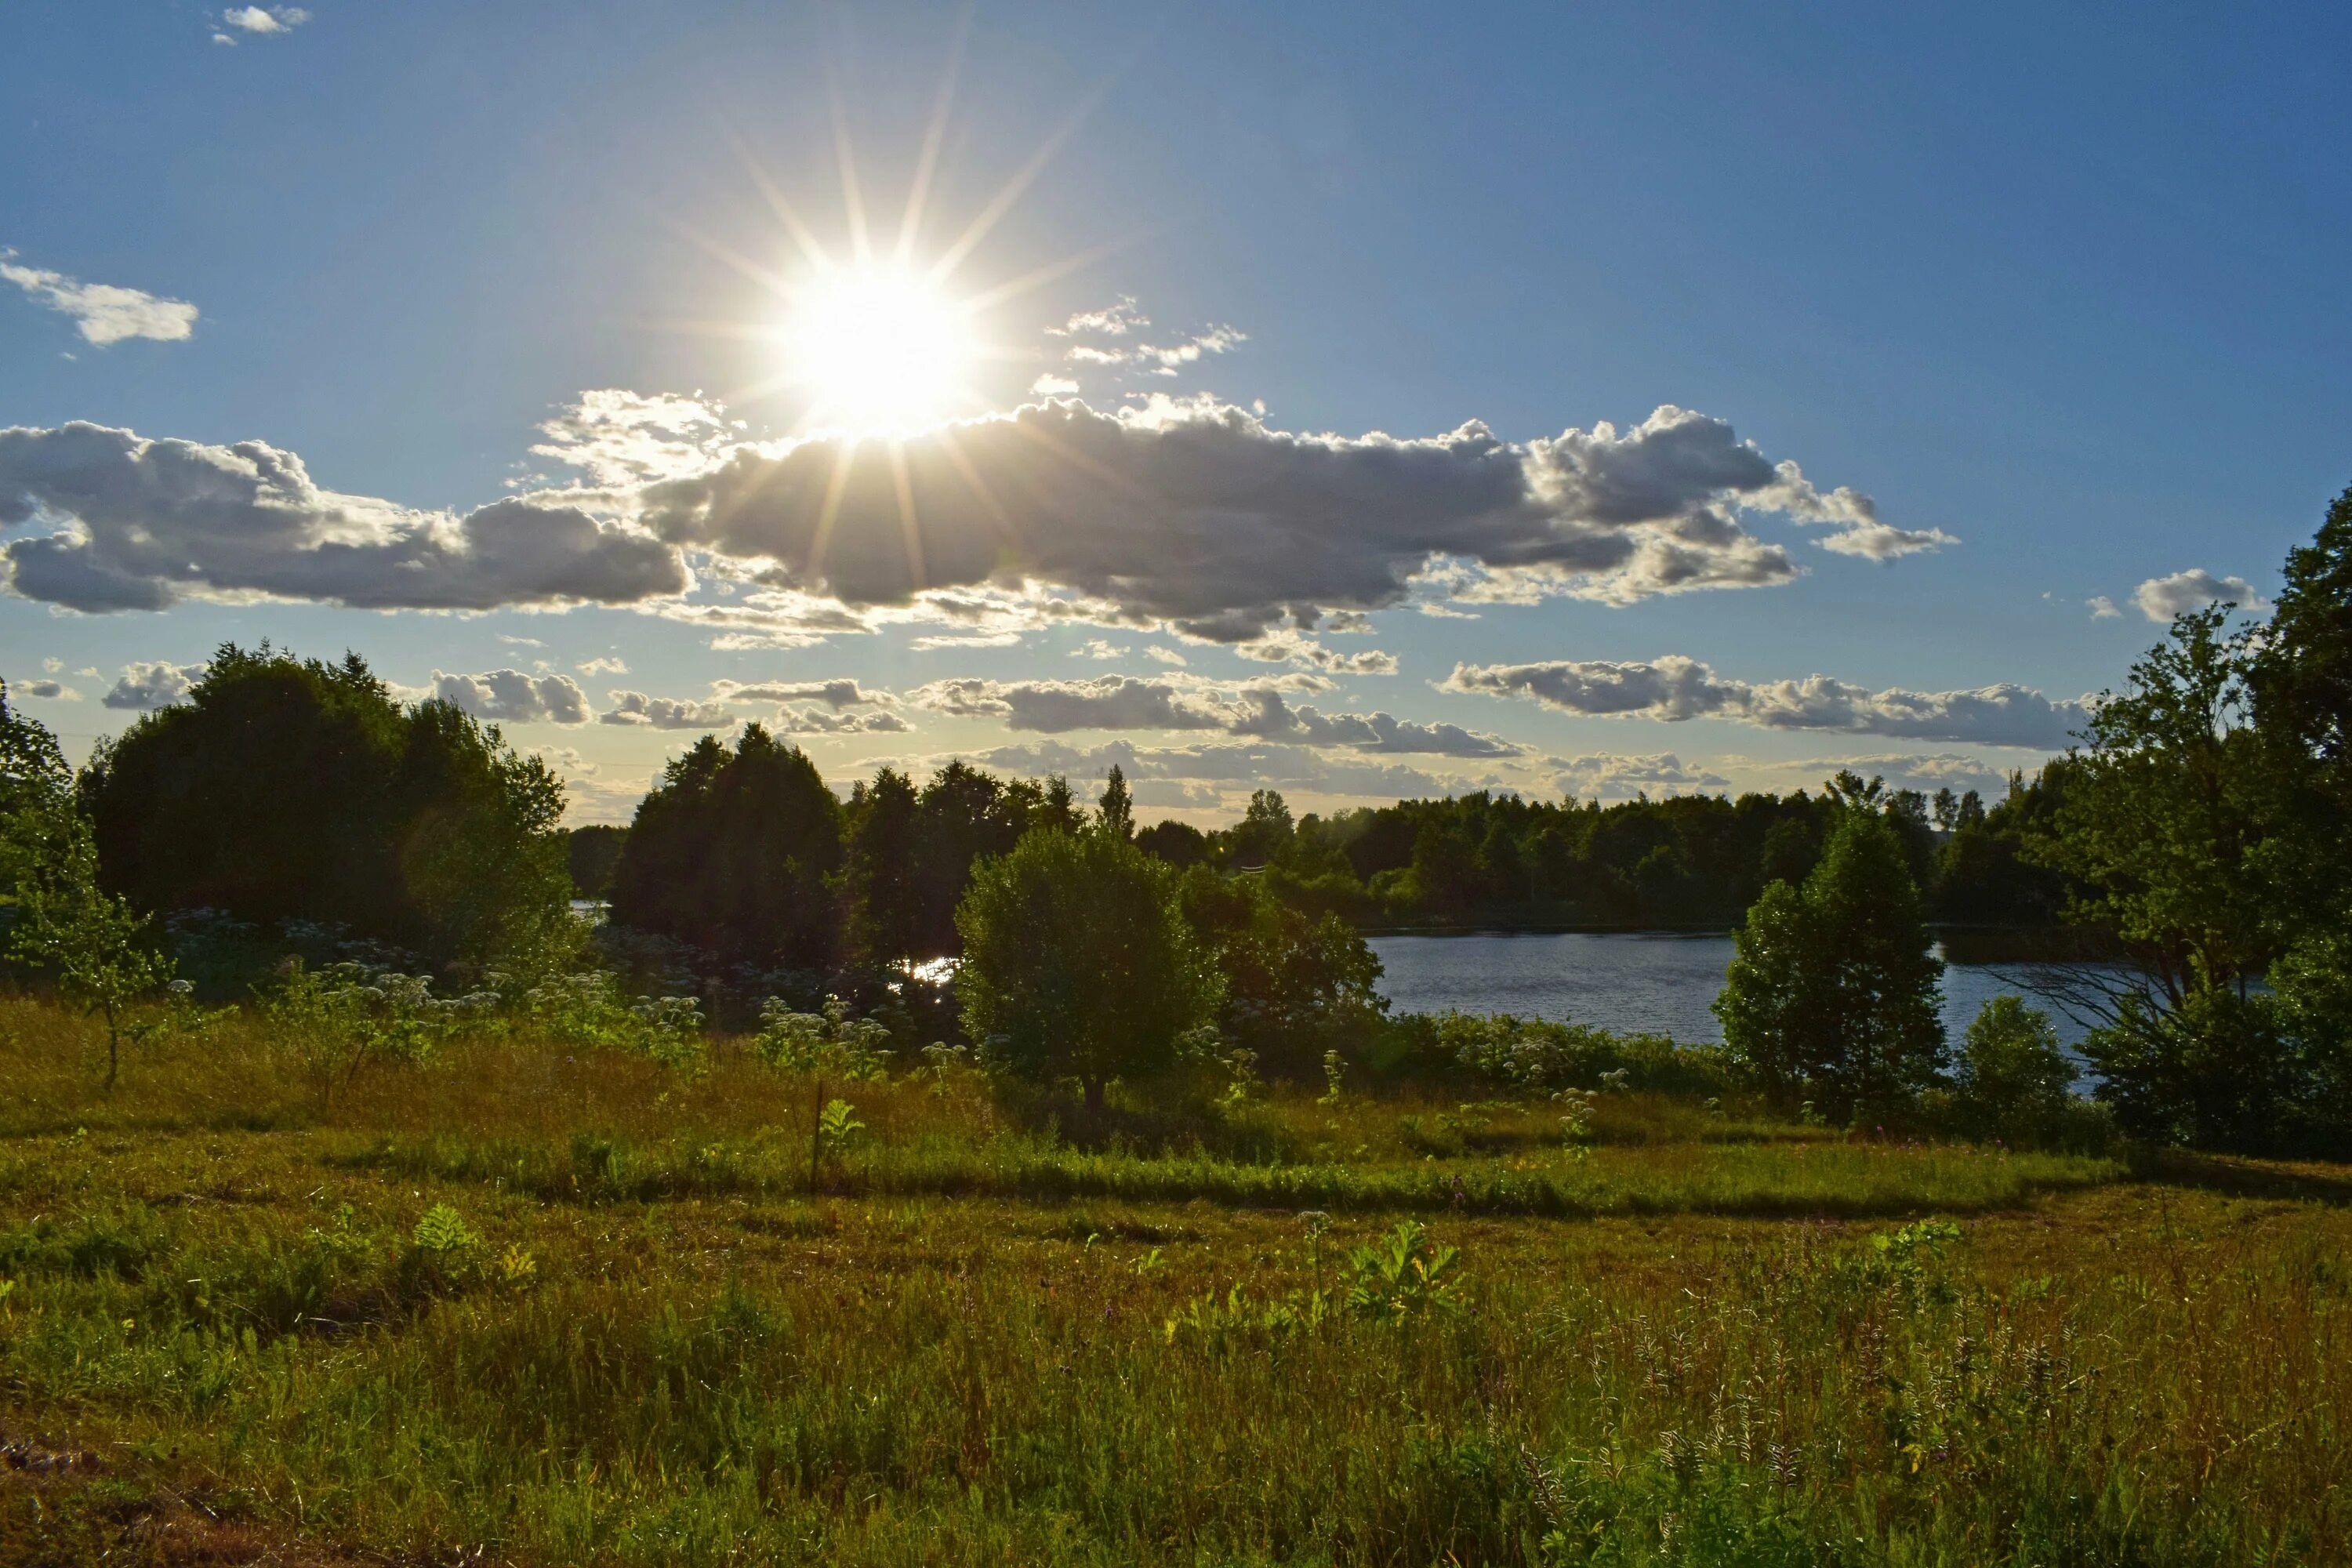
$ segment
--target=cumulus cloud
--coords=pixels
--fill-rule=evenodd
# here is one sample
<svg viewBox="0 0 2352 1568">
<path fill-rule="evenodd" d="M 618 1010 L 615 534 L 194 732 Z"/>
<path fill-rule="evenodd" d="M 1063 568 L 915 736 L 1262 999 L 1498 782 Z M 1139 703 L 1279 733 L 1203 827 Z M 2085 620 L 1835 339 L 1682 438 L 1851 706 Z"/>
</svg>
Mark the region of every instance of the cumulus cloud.
<svg viewBox="0 0 2352 1568">
<path fill-rule="evenodd" d="M 1668 407 L 1622 432 L 1606 424 L 1530 443 L 1506 443 L 1478 424 L 1431 437 L 1294 434 L 1214 399 L 1157 399 L 1108 412 L 1065 400 L 919 434 L 886 449 L 827 437 L 765 444 L 738 439 L 715 404 L 604 392 L 550 424 L 542 451 L 580 466 L 593 483 L 528 490 L 458 516 L 321 489 L 296 456 L 257 441 L 215 447 L 87 425 L 0 431 L 0 528 L 37 528 L 4 547 L 17 595 L 86 611 L 163 607 L 184 597 L 308 599 L 364 607 L 474 610 L 503 605 L 632 605 L 704 628 L 729 646 L 792 647 L 900 623 L 945 624 L 922 647 L 1001 646 L 1056 621 L 1158 628 L 1334 673 L 1388 673 L 1395 661 L 1379 650 L 1336 655 L 1307 633 L 1362 631 L 1367 612 L 1409 602 L 1531 602 L 1560 594 L 1620 605 L 1662 594 L 1783 583 L 1799 574 L 1786 548 L 1753 534 L 1743 519 L 1765 510 L 1857 540 L 1877 526 L 1864 497 L 1816 489 L 1789 463 L 1774 464 L 1722 420 Z"/>
<path fill-rule="evenodd" d="M 654 697 L 635 690 L 615 689 L 607 692 L 612 706 L 599 717 L 599 721 L 610 725 L 646 727 L 659 730 L 714 730 L 732 724 L 735 717 L 721 702 Z"/>
<path fill-rule="evenodd" d="M 1288 663 L 1330 675 L 1389 675 L 1396 673 L 1399 664 L 1393 656 L 1377 648 L 1341 654 L 1288 626 L 1234 646 L 1234 651 L 1245 658 L 1270 663 Z"/>
<path fill-rule="evenodd" d="M 1643 754 L 1593 753 L 1571 757 L 1545 758 L 1546 765 L 1557 771 L 1554 790 L 1573 799 L 1622 800 L 1643 794 L 1655 795 L 1707 792 L 1728 788 L 1728 779 L 1702 766 L 1687 764 L 1675 752 Z"/>
<path fill-rule="evenodd" d="M 1174 649 L 1154 644 L 1144 648 L 1144 656 L 1162 664 L 1176 668 L 1185 668 L 1189 662 L 1182 654 Z"/>
<path fill-rule="evenodd" d="M 713 695 L 718 700 L 751 702 L 767 701 L 781 703 L 821 702 L 836 711 L 861 705 L 894 706 L 898 700 L 894 693 L 863 687 L 853 678 L 838 678 L 820 681 L 750 683 L 723 679 L 713 683 Z"/>
<path fill-rule="evenodd" d="M 136 289 L 84 283 L 58 272 L 21 265 L 14 250 L 0 248 L 0 279 L 15 285 L 42 304 L 72 319 L 82 339 L 101 348 L 131 338 L 172 342 L 189 339 L 199 313 L 195 306 L 185 301 L 159 297 Z"/>
<path fill-rule="evenodd" d="M 1050 373 L 1045 373 L 1036 376 L 1028 389 L 1033 395 L 1046 397 L 1075 395 L 1081 391 L 1081 384 L 1075 380 Z"/>
<path fill-rule="evenodd" d="M 1126 647 L 1113 644 L 1103 638 L 1094 638 L 1071 650 L 1070 657 L 1104 660 L 1118 658 L 1128 656 L 1131 650 Z"/>
<path fill-rule="evenodd" d="M 591 677 L 606 674 L 626 674 L 629 668 L 623 659 L 617 657 L 598 656 L 582 662 L 576 666 L 581 674 Z"/>
<path fill-rule="evenodd" d="M 1524 445 L 1505 442 L 1475 423 L 1432 438 L 1307 435 L 1275 430 L 1248 411 L 1211 401 L 1160 399 L 1111 412 L 1062 401 L 909 438 L 889 461 L 821 438 L 776 448 L 742 447 L 713 471 L 646 488 L 645 520 L 667 542 L 771 563 L 762 581 L 858 609 L 905 606 L 944 587 L 1052 588 L 1078 598 L 1065 613 L 1136 624 L 1169 623 L 1185 636 L 1239 645 L 1320 613 L 1376 610 L 1418 595 L 1530 601 L 1559 594 L 1622 604 L 1662 594 L 1785 582 L 1798 574 L 1785 549 L 1749 533 L 1739 518 L 1750 507 L 1804 506 L 1807 522 L 1833 509 L 1717 419 L 1669 407 L 1622 433 L 1607 424 Z M 901 485 L 913 500 L 914 530 L 901 526 Z"/>
<path fill-rule="evenodd" d="M 530 675 L 509 668 L 478 674 L 449 674 L 435 669 L 426 695 L 450 703 L 478 719 L 499 722 L 551 722 L 562 726 L 587 723 L 591 715 L 583 690 L 568 677 L 558 674 Z"/>
<path fill-rule="evenodd" d="M 898 714 L 885 710 L 849 712 L 807 705 L 780 709 L 773 726 L 780 734 L 851 734 L 908 731 L 911 727 Z"/>
<path fill-rule="evenodd" d="M 2053 700 L 2034 689 L 2006 683 L 1966 690 L 1918 692 L 1896 689 L 1874 690 L 1820 675 L 1760 683 L 1717 677 L 1706 665 L 1679 656 L 1642 662 L 1567 661 L 1488 666 L 1459 665 L 1442 685 L 1444 690 L 1523 697 L 1578 716 L 1644 718 L 1671 721 L 1715 716 L 1769 729 L 1822 731 L 2050 750 L 2060 748 L 2088 716 L 2080 700 Z"/>
<path fill-rule="evenodd" d="M 2218 577 L 2203 569 L 2193 569 L 2142 582 L 2134 592 L 2134 602 L 2148 620 L 2167 625 L 2179 615 L 2224 602 L 2255 613 L 2267 613 L 2273 606 L 2242 576 Z"/>
<path fill-rule="evenodd" d="M 77 701 L 81 700 L 81 693 L 53 679 L 34 679 L 16 683 L 14 689 L 26 697 L 42 700 Z"/>
<path fill-rule="evenodd" d="M 1011 730 L 1058 733 L 1087 730 L 1217 731 L 1240 737 L 1365 752 L 1495 758 L 1517 756 L 1522 749 L 1498 736 L 1471 731 L 1451 724 L 1424 724 L 1387 714 L 1328 713 L 1311 706 L 1291 704 L 1277 682 L 1251 682 L 1229 687 L 1181 679 L 1108 676 L 1086 680 L 1013 680 L 966 678 L 933 682 L 907 694 L 912 705 L 954 717 L 998 719 Z"/>
<path fill-rule="evenodd" d="M 509 498 L 460 516 L 418 512 L 319 489 L 298 457 L 255 440 L 225 447 L 137 437 L 133 432 L 78 422 L 52 429 L 0 429 L 0 528 L 38 523 L 53 529 L 6 544 L 10 585 L 18 595 L 88 612 L 164 608 L 184 597 L 278 597 L 374 608 L 489 609 L 502 605 L 624 604 L 683 591 L 688 581 L 676 548 L 578 508 Z"/>
<path fill-rule="evenodd" d="M 2105 595 L 2095 595 L 2085 601 L 2093 620 L 2121 618 L 2122 613 L 2111 598 Z"/>
<path fill-rule="evenodd" d="M 104 706 L 115 710 L 148 710 L 185 700 L 194 684 L 203 677 L 208 667 L 204 664 L 175 665 L 165 661 L 141 661 L 124 667 L 121 676 L 101 700 Z"/>
<path fill-rule="evenodd" d="M 540 428 L 546 439 L 531 447 L 532 452 L 583 471 L 598 485 L 616 487 L 694 473 L 710 466 L 730 444 L 740 438 L 740 424 L 728 421 L 720 405 L 696 395 L 643 395 L 621 389 L 589 390 Z"/>
</svg>

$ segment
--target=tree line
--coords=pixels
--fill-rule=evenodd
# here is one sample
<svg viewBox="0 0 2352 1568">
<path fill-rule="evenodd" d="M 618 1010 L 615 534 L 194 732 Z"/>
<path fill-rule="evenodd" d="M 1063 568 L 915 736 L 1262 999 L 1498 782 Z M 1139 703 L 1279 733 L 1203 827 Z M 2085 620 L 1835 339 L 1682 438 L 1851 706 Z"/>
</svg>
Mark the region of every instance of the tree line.
<svg viewBox="0 0 2352 1568">
<path fill-rule="evenodd" d="M 1358 927 L 1370 920 L 1522 918 L 1678 924 L 1738 921 L 1738 957 L 1720 1007 L 1730 1057 L 1776 1098 L 1851 1118 L 1912 1102 L 1950 1079 L 1927 921 L 2068 922 L 2128 958 L 2123 970 L 2075 977 L 2064 1003 L 2096 1024 L 2084 1049 L 2121 1125 L 2148 1138 L 2233 1148 L 2335 1148 L 2352 1123 L 2352 490 L 2290 560 L 2275 615 L 2251 625 L 2224 606 L 2188 614 L 2095 710 L 2079 745 L 1990 807 L 1972 795 L 1927 797 L 1843 774 L 1816 794 L 1555 804 L 1486 794 L 1299 818 L 1267 790 L 1230 827 L 1139 826 L 1121 775 L 1089 805 L 1063 779 L 1008 780 L 952 762 L 921 782 L 888 767 L 838 797 L 803 752 L 752 724 L 730 743 L 707 736 L 667 766 L 627 828 L 562 831 L 562 788 L 543 764 L 446 702 L 399 703 L 355 655 L 332 665 L 271 648 L 223 647 L 185 701 L 142 717 L 73 776 L 45 730 L 0 702 L 0 832 L 16 955 L 107 1011 L 160 976 L 139 910 L 268 925 L 314 921 L 407 951 L 460 975 L 577 970 L 588 935 L 567 904 L 581 887 L 608 900 L 614 932 L 767 976 L 790 970 L 866 1005 L 883 1005 L 916 961 L 961 954 L 961 1017 L 971 1044 L 1079 1079 L 1095 1100 L 1109 1079 L 1203 1049 L 1295 1078 L 1396 1046 Z M 2041 1082 L 2057 1071 L 2029 1019 L 2000 1039 L 1970 1040 L 1962 1070 Z"/>
</svg>

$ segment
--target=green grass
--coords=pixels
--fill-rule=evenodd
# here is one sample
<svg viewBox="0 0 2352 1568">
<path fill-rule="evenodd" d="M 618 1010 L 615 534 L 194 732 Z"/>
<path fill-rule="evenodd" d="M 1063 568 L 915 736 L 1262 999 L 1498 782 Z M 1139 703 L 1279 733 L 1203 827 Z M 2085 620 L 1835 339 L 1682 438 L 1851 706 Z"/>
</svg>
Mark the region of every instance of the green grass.
<svg viewBox="0 0 2352 1568">
<path fill-rule="evenodd" d="M 521 1038 L 454 1046 L 421 1068 L 370 1068 L 327 1101 L 243 1021 L 134 1057 L 111 1099 L 97 1095 L 82 1026 L 29 1003 L 0 1005 L 0 1564 L 122 1561 L 673 1563 L 2122 1563 L 2346 1562 L 2352 1549 L 2344 1418 L 2352 1400 L 2352 1232 L 2340 1171 L 2185 1162 L 2136 1173 L 2108 1160 L 1862 1142 L 1671 1102 L 1603 1097 L 1588 1146 L 1564 1142 L 1558 1105 L 1280 1098 L 1224 1124 L 1129 1118 L 1077 1146 L 970 1082 L 831 1086 L 867 1130 L 810 1173 L 812 1085 L 726 1058 L 704 1079 Z M 1378 1321 L 1338 1305 L 1350 1251 L 1412 1215 L 1459 1253 L 1464 1306 Z"/>
</svg>

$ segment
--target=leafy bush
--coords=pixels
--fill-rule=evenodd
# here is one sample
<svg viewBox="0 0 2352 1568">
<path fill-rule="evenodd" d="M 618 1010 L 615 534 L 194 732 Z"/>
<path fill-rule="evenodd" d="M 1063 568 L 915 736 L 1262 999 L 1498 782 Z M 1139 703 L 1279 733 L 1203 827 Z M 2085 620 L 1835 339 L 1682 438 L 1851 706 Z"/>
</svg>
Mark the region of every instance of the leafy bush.
<svg viewBox="0 0 2352 1568">
<path fill-rule="evenodd" d="M 644 996 L 625 1003 L 616 976 L 605 970 L 554 976 L 525 993 L 523 1003 L 528 1016 L 552 1037 L 566 1045 L 626 1050 L 644 1055 L 666 1066 L 698 1072 L 709 1066 L 709 1054 L 698 1000 L 691 996 Z"/>
<path fill-rule="evenodd" d="M 1364 1319 L 1396 1325 L 1456 1313 L 1468 1305 L 1468 1295 L 1461 1281 L 1459 1249 L 1434 1242 L 1418 1221 L 1407 1220 L 1373 1243 L 1357 1247 L 1349 1254 L 1350 1279 L 1345 1298 L 1350 1309 Z"/>
<path fill-rule="evenodd" d="M 1632 1090 L 1700 1098 L 1725 1094 L 1737 1086 L 1737 1075 L 1723 1053 L 1710 1048 L 1680 1047 L 1663 1035 L 1621 1035 L 1596 1026 L 1500 1015 L 1474 1015 L 1458 1012 L 1399 1020 L 1400 1068 L 1468 1078 L 1496 1087 L 1546 1093 L 1567 1089 Z"/>
<path fill-rule="evenodd" d="M 827 996 L 821 1013 L 799 1013 L 782 998 L 770 998 L 761 1008 L 760 1032 L 750 1041 L 750 1049 L 759 1060 L 782 1071 L 822 1074 L 852 1081 L 877 1081 L 886 1079 L 892 1051 L 892 1031 L 874 1019 L 851 1019 L 847 1005 L 838 996 Z"/>
<path fill-rule="evenodd" d="M 1950 1098 L 1957 1122 L 1967 1134 L 2029 1147 L 2097 1141 L 2105 1122 L 2093 1105 L 2071 1092 L 2079 1071 L 2063 1050 L 2049 1016 L 2011 994 L 1989 1000 L 1966 1031 Z"/>
</svg>

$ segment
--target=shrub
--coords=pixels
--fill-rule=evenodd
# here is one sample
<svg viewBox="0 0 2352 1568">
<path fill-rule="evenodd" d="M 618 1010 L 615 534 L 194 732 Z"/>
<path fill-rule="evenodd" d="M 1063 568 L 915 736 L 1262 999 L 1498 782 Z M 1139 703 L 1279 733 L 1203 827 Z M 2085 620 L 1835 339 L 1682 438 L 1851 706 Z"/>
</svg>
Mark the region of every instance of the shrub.
<svg viewBox="0 0 2352 1568">
<path fill-rule="evenodd" d="M 2083 1104 L 2071 1091 L 2079 1072 L 2063 1050 L 2049 1016 L 2011 994 L 1989 1000 L 1967 1029 L 1955 1077 L 1954 1105 L 1965 1131 L 1977 1137 L 1996 1137 L 2011 1143 L 2032 1145 L 2062 1141 Z"/>
</svg>

